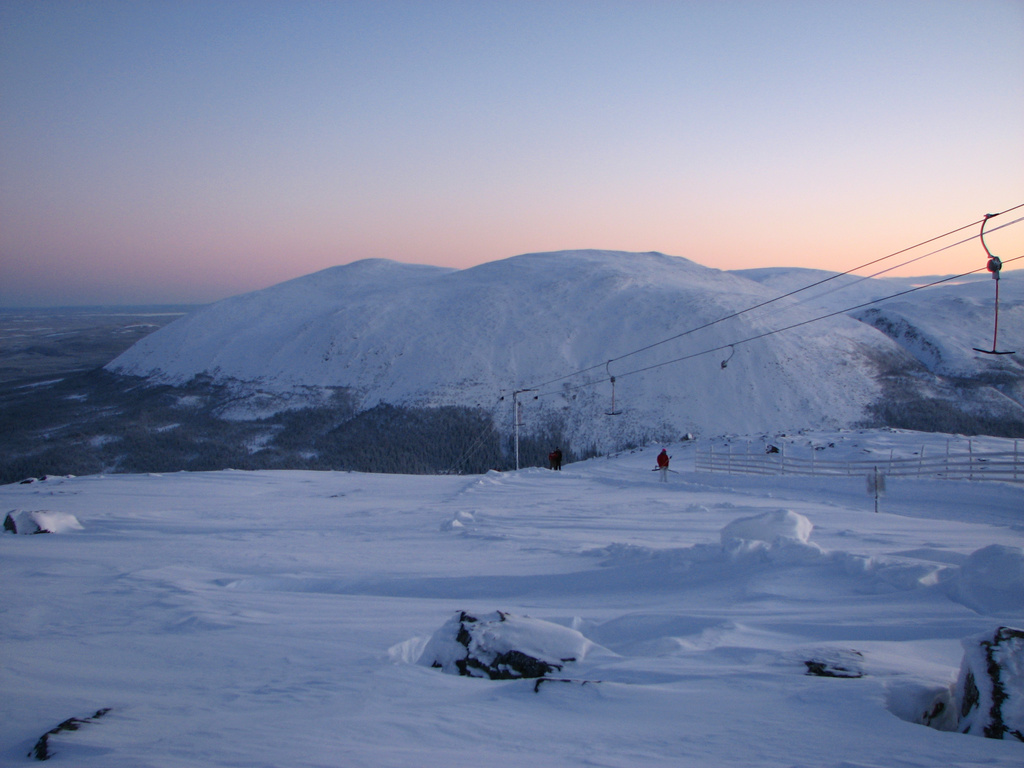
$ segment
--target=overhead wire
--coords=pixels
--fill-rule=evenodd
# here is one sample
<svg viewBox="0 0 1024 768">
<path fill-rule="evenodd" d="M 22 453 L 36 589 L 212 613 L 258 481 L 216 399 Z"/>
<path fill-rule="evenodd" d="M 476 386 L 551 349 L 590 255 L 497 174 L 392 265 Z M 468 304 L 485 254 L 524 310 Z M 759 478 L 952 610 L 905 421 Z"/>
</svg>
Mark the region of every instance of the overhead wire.
<svg viewBox="0 0 1024 768">
<path fill-rule="evenodd" d="M 618 378 L 626 377 L 716 352 L 722 351 L 730 347 L 751 342 L 827 319 L 852 312 L 885 301 L 966 277 L 988 269 L 984 266 L 956 275 L 947 277 L 886 296 L 812 318 L 780 328 L 692 353 L 676 358 L 622 373 L 617 374 Z M 608 381 L 608 379 L 601 379 L 558 390 L 540 393 L 537 397 L 545 397 L 578 390 Z M 1002 260 L 1003 265 L 1024 259 L 1024 255 Z"/>
<path fill-rule="evenodd" d="M 487 424 L 466 449 L 449 467 L 446 474 L 459 474 L 467 464 L 474 454 L 485 445 L 487 435 L 493 431 L 493 425 Z"/>
<path fill-rule="evenodd" d="M 983 218 L 845 271 L 840 272 L 741 310 L 732 313 L 608 360 L 532 386 L 523 391 L 537 392 L 546 386 L 594 371 L 604 366 L 607 371 L 610 364 L 651 349 L 720 323 L 740 316 L 871 266 L 948 237 L 992 218 L 1024 207 L 1023 203 L 994 214 L 988 214 Z M 717 347 L 618 375 L 630 375 L 724 349 L 815 322 L 849 312 L 903 295 L 971 275 L 984 269 L 977 269 L 844 309 L 749 338 L 721 345 Z M 972 236 L 835 288 L 829 293 L 848 288 L 872 277 L 878 276 L 952 248 L 969 242 L 978 236 Z M 606 382 L 613 378 L 609 376 L 537 395 L 537 397 L 570 392 Z M 1022 217 L 989 230 L 993 232 L 1024 221 Z M 1004 262 L 1009 263 L 1023 257 L 1018 257 Z"/>
<path fill-rule="evenodd" d="M 672 336 L 582 369 L 533 385 L 529 389 L 537 389 L 593 371 L 607 365 L 646 351 L 728 320 L 732 319 L 853 273 L 950 236 L 969 228 L 976 226 L 986 220 L 1024 207 L 1023 203 L 994 214 L 990 214 L 982 218 L 949 231 L 844 271 L 836 273 L 822 279 L 746 308 L 686 330 Z M 974 239 L 973 237 L 967 239 L 875 274 L 881 274 Z M 599 381 L 609 381 L 606 378 Z"/>
<path fill-rule="evenodd" d="M 945 246 L 871 274 L 841 285 L 808 298 L 796 305 L 801 304 L 812 299 L 816 299 L 851 287 L 867 280 L 875 278 L 937 254 L 970 242 L 979 236 L 973 234 L 972 236 Z M 993 228 L 989 232 L 994 232 L 1024 221 L 1024 216 Z"/>
</svg>

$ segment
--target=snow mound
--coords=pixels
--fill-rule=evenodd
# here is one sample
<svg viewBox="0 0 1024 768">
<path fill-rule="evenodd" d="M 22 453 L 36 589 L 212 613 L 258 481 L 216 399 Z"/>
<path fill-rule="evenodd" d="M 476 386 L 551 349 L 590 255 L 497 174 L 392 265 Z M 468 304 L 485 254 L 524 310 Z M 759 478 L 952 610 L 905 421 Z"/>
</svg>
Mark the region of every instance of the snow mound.
<svg viewBox="0 0 1024 768">
<path fill-rule="evenodd" d="M 819 556 L 822 549 L 808 541 L 814 525 L 805 517 L 790 510 L 778 509 L 750 517 L 737 519 L 725 526 L 720 532 L 722 549 L 733 558 L 751 554 L 766 557 L 774 561 L 787 561 L 798 562 Z"/>
<path fill-rule="evenodd" d="M 4 530 L 19 534 L 60 533 L 77 530 L 84 530 L 82 526 L 74 515 L 68 513 L 42 510 L 33 511 L 16 509 L 9 512 L 4 520 Z"/>
<path fill-rule="evenodd" d="M 961 567 L 959 585 L 961 602 L 983 612 L 997 612 L 1024 609 L 1024 548 L 994 544 L 973 552 Z"/>
<path fill-rule="evenodd" d="M 734 520 L 723 528 L 720 535 L 723 547 L 730 547 L 735 541 L 759 541 L 771 544 L 783 540 L 790 540 L 804 544 L 808 543 L 813 526 L 809 519 L 790 510 L 780 509 L 753 516 Z"/>
<path fill-rule="evenodd" d="M 418 661 L 421 665 L 439 668 L 450 674 L 496 679 L 537 678 L 562 669 L 565 664 L 583 659 L 594 644 L 577 631 L 550 622 L 497 611 L 478 618 L 461 611 L 448 620 L 428 641 Z"/>
<path fill-rule="evenodd" d="M 472 513 L 460 510 L 455 513 L 452 519 L 445 521 L 441 526 L 441 531 L 460 531 L 465 530 L 467 526 L 475 522 L 475 518 Z"/>
</svg>

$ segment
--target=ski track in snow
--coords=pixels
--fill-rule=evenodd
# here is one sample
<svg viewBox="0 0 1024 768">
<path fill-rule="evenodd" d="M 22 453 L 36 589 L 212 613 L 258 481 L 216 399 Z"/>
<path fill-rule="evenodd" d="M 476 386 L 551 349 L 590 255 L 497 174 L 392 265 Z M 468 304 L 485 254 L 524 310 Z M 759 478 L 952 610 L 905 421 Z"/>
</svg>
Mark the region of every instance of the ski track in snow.
<svg viewBox="0 0 1024 768">
<path fill-rule="evenodd" d="M 44 536 L 0 535 L 2 641 L 0 762 L 20 766 L 37 738 L 59 722 L 112 707 L 102 719 L 52 739 L 58 764 L 82 766 L 523 766 L 1020 766 L 1024 745 L 942 732 L 897 718 L 954 681 L 962 654 L 960 639 L 1002 624 L 1024 627 L 1024 592 L 980 596 L 966 588 L 962 569 L 971 554 L 991 545 L 1024 547 L 1024 487 L 999 482 L 892 480 L 877 515 L 862 478 L 749 477 L 693 473 L 694 443 L 669 446 L 677 473 L 664 485 L 651 470 L 658 447 L 569 465 L 560 473 L 539 469 L 471 477 L 397 476 L 323 472 L 239 472 L 64 478 L 0 487 L 0 509 L 44 509 L 76 515 L 84 530 Z M 455 677 L 415 663 L 429 636 L 460 609 L 484 614 L 499 610 L 573 627 L 598 646 L 562 673 L 590 684 L 495 681 Z M 911 453 L 944 437 L 882 431 L 793 437 L 838 445 L 829 455 Z M 806 518 L 814 530 L 773 541 L 722 542 L 723 528 L 747 517 L 746 530 L 768 530 L 766 512 L 777 527 Z M 855 651 L 863 655 L 863 679 L 807 677 L 804 660 Z"/>
</svg>

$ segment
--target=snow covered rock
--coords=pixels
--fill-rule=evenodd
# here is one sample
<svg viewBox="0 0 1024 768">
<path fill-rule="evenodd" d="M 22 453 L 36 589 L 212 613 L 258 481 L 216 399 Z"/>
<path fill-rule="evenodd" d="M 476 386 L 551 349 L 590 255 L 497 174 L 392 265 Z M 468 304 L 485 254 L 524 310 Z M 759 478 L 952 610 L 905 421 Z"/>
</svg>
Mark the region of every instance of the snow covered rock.
<svg viewBox="0 0 1024 768">
<path fill-rule="evenodd" d="M 1013 738 L 1024 742 L 1024 631 L 1001 626 L 994 632 L 968 638 L 963 641 L 965 653 L 956 687 L 956 699 L 959 703 L 959 732 L 996 739 Z"/>
<path fill-rule="evenodd" d="M 53 737 L 69 732 L 77 731 L 84 725 L 93 723 L 98 719 L 110 712 L 110 708 L 104 708 L 96 711 L 91 717 L 81 718 L 72 717 L 62 722 L 57 726 L 41 736 L 27 756 L 40 761 L 45 761 L 50 759 L 56 754 L 52 747 L 51 741 Z"/>
<path fill-rule="evenodd" d="M 594 644 L 577 631 L 546 621 L 497 612 L 478 618 L 463 612 L 457 613 L 430 638 L 419 659 L 419 664 L 442 669 L 445 673 L 494 679 L 539 678 L 553 672 L 560 671 L 566 663 L 581 660 Z"/>
<path fill-rule="evenodd" d="M 817 653 L 814 657 L 803 662 L 807 668 L 807 675 L 824 677 L 847 678 L 859 678 L 864 676 L 863 663 L 863 654 L 855 650 L 832 649 Z"/>
<path fill-rule="evenodd" d="M 987 613 L 1024 609 L 1024 548 L 997 544 L 985 547 L 972 553 L 961 567 L 959 585 L 961 602 Z"/>
<path fill-rule="evenodd" d="M 84 530 L 82 526 L 74 515 L 68 513 L 42 510 L 32 511 L 17 509 L 8 513 L 4 521 L 4 530 L 18 534 L 58 533 L 74 530 Z"/>
</svg>

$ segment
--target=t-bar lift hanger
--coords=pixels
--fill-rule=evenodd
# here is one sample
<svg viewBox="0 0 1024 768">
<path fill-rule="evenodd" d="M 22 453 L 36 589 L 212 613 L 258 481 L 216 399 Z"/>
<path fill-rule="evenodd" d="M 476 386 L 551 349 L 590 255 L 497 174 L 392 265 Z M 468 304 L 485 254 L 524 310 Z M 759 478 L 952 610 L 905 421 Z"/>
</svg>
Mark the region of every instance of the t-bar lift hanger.
<svg viewBox="0 0 1024 768">
<path fill-rule="evenodd" d="M 1001 351 L 997 350 L 998 327 L 999 297 L 999 282 L 1002 263 L 1000 258 L 992 254 L 984 240 L 985 227 L 989 219 L 999 214 L 986 214 L 983 219 L 979 236 L 982 245 L 989 258 L 986 267 L 995 281 L 994 329 L 992 349 L 988 350 L 975 347 L 974 350 L 981 353 L 992 355 L 1005 355 L 1014 354 L 1014 351 Z"/>
</svg>

